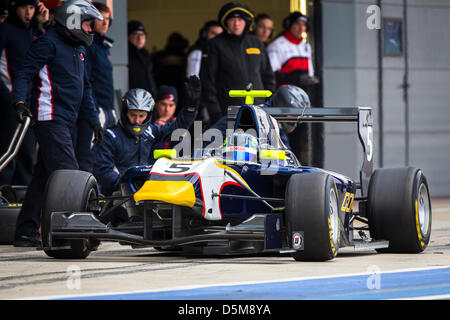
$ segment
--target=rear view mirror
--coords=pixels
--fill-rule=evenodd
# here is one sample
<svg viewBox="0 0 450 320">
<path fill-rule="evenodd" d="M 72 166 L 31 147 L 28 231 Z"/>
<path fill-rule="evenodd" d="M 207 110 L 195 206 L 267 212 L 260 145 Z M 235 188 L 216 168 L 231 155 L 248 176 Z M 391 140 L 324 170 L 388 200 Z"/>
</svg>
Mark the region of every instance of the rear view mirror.
<svg viewBox="0 0 450 320">
<path fill-rule="evenodd" d="M 261 150 L 259 153 L 259 158 L 262 160 L 284 160 L 286 159 L 286 155 L 285 151 L 281 150 Z"/>
<path fill-rule="evenodd" d="M 256 97 L 267 98 L 271 96 L 272 92 L 268 90 L 230 90 L 229 92 L 229 96 L 232 97 L 244 97 L 245 99 L 245 104 L 254 104 L 254 98 Z"/>
</svg>

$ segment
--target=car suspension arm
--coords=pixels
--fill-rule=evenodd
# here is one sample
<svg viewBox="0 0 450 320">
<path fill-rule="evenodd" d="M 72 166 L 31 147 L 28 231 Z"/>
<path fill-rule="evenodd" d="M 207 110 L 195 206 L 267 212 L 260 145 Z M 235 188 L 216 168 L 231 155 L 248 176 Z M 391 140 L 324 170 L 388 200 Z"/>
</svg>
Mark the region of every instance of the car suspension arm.
<svg viewBox="0 0 450 320">
<path fill-rule="evenodd" d="M 219 197 L 235 199 L 255 200 L 256 201 L 268 201 L 279 202 L 283 202 L 286 200 L 279 198 L 259 197 L 250 196 L 246 196 L 229 194 L 222 194 L 214 193 L 213 192 L 212 197 Z"/>
<path fill-rule="evenodd" d="M 272 210 L 270 211 L 274 211 L 275 208 L 272 206 L 265 200 L 261 197 L 255 192 L 243 181 L 237 175 L 230 171 L 226 170 L 225 169 L 225 174 L 229 175 L 229 176 L 243 187 L 257 198 L 268 207 Z"/>
</svg>

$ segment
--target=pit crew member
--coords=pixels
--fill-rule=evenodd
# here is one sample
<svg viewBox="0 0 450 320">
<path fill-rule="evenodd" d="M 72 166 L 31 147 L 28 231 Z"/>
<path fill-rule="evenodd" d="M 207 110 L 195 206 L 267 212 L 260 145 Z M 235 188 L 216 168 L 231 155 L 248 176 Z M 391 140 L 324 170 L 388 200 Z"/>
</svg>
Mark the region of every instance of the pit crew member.
<svg viewBox="0 0 450 320">
<path fill-rule="evenodd" d="M 104 141 L 99 145 L 94 146 L 95 159 L 93 172 L 99 183 L 103 195 L 110 195 L 119 189 L 120 183 L 120 175 L 127 169 L 133 166 L 149 164 L 153 159 L 152 148 L 159 140 L 178 128 L 188 129 L 194 121 L 197 114 L 198 102 L 201 92 L 201 83 L 199 77 L 191 76 L 185 84 L 185 96 L 186 106 L 181 109 L 175 121 L 159 126 L 151 123 L 152 111 L 155 103 L 153 98 L 149 92 L 143 89 L 132 89 L 125 94 L 122 100 L 122 107 L 118 124 L 106 131 Z"/>
<path fill-rule="evenodd" d="M 86 114 L 86 118 L 92 119 L 92 126 L 100 126 L 98 114 L 93 101 L 91 88 L 85 68 L 86 47 L 92 43 L 93 37 L 91 25 L 94 19 L 104 19 L 99 11 L 90 3 L 84 0 L 67 0 L 55 9 L 55 24 L 41 37 L 33 42 L 20 69 L 16 74 L 12 99 L 18 120 L 23 122 L 25 115 L 32 116 L 33 127 L 39 146 L 38 160 L 20 212 L 17 219 L 14 246 L 40 246 L 40 214 L 46 183 L 51 173 L 58 169 L 79 169 L 74 150 L 76 123 L 79 114 Z M 73 23 L 69 17 L 73 15 L 74 8 L 80 13 L 78 23 Z M 25 104 L 29 90 L 32 89 L 30 110 Z M 32 88 L 29 86 L 32 78 Z"/>
<path fill-rule="evenodd" d="M 247 88 L 250 82 L 255 90 L 264 89 L 274 91 L 275 87 L 275 79 L 266 52 L 264 44 L 255 36 L 249 32 L 254 20 L 254 14 L 245 6 L 235 2 L 226 3 L 220 10 L 217 18 L 225 31 L 207 42 L 207 56 L 201 70 L 201 78 L 204 85 L 202 104 L 206 106 L 212 125 L 227 113 L 227 108 L 231 105 L 242 105 L 244 101 L 229 97 L 229 90 L 239 88 Z"/>
</svg>

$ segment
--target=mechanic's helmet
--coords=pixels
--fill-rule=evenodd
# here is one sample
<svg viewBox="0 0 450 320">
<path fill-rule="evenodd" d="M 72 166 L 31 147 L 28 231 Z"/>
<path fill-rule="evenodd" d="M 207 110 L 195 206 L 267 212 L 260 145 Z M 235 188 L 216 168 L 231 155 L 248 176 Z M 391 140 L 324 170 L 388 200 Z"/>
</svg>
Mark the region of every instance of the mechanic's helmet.
<svg viewBox="0 0 450 320">
<path fill-rule="evenodd" d="M 122 99 L 120 118 L 119 123 L 126 131 L 135 136 L 139 136 L 144 133 L 151 121 L 153 108 L 155 104 L 154 100 L 151 94 L 147 91 L 143 89 L 132 89 L 127 92 Z M 147 111 L 147 117 L 142 124 L 131 124 L 127 115 L 129 110 Z"/>
<path fill-rule="evenodd" d="M 230 137 L 225 140 L 223 150 L 223 158 L 228 160 L 241 161 L 246 161 L 255 162 L 257 161 L 258 143 L 258 139 L 252 135 L 247 133 L 239 132 L 235 132 Z"/>
<path fill-rule="evenodd" d="M 55 21 L 68 29 L 73 36 L 84 43 L 85 45 L 90 46 L 93 41 L 93 33 L 87 33 L 82 28 L 82 23 L 87 20 L 103 20 L 103 17 L 96 7 L 87 0 L 65 0 L 60 5 L 55 8 Z"/>
<path fill-rule="evenodd" d="M 237 2 L 230 2 L 224 5 L 223 5 L 219 12 L 218 16 L 218 20 L 224 29 L 229 32 L 227 27 L 226 22 L 229 18 L 238 16 L 246 21 L 246 29 L 252 31 L 254 20 L 254 15 L 248 7 L 244 5 Z"/>
<path fill-rule="evenodd" d="M 290 85 L 286 85 L 278 88 L 274 94 L 272 98 L 272 106 L 279 108 L 299 108 L 303 110 L 311 107 L 310 99 L 304 90 L 296 86 Z M 285 122 L 281 124 L 286 133 L 290 133 L 297 127 L 297 122 Z"/>
</svg>

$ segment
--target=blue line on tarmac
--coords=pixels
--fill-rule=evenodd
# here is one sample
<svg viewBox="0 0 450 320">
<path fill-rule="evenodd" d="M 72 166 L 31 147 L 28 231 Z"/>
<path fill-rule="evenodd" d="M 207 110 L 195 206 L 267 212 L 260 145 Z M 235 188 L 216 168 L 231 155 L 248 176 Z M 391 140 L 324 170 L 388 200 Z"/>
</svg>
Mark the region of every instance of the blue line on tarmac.
<svg viewBox="0 0 450 320">
<path fill-rule="evenodd" d="M 220 300 L 296 300 L 300 299 L 317 300 L 341 300 L 409 299 L 408 298 L 446 295 L 450 295 L 450 267 L 442 268 L 412 271 L 368 274 L 325 278 L 247 284 L 231 285 L 209 286 L 191 289 L 116 294 L 73 297 L 68 299 L 97 300 Z"/>
</svg>

